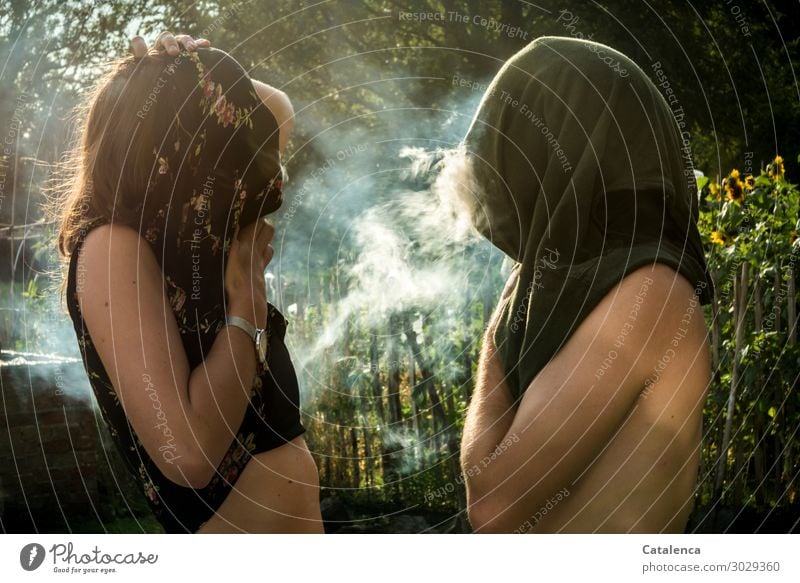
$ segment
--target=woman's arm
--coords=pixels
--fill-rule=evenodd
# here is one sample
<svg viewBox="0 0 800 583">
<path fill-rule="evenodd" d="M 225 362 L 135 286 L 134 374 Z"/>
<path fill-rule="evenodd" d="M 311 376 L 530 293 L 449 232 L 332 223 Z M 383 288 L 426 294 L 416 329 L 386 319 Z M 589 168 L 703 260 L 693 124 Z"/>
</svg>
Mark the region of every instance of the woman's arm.
<svg viewBox="0 0 800 583">
<path fill-rule="evenodd" d="M 478 412 L 471 409 L 464 435 L 472 436 L 473 444 L 464 461 L 470 522 L 478 532 L 510 532 L 519 528 L 544 505 L 550 496 L 579 476 L 601 452 L 630 412 L 656 362 L 667 348 L 693 290 L 687 281 L 664 265 L 641 268 L 628 276 L 606 296 L 581 324 L 562 349 L 528 387 L 516 411 L 510 415 L 510 397 L 477 401 Z M 475 398 L 481 399 L 481 392 L 508 393 L 498 390 L 504 376 L 492 345 L 482 355 L 482 374 L 478 379 L 486 385 L 476 390 Z M 477 465 L 470 477 L 467 468 Z"/>
<path fill-rule="evenodd" d="M 294 127 L 294 110 L 288 95 L 284 92 L 260 81 L 253 79 L 252 82 L 256 92 L 275 117 L 279 127 L 279 151 L 284 151 Z M 167 31 L 163 31 L 157 38 L 153 45 L 152 50 L 163 51 L 172 56 L 177 56 L 182 48 L 191 52 L 201 47 L 206 48 L 210 47 L 210 42 L 204 38 L 194 39 L 190 35 L 182 34 L 174 35 Z M 140 36 L 134 36 L 131 40 L 131 49 L 136 57 L 143 57 L 148 53 L 148 47 L 146 41 Z"/>
<path fill-rule="evenodd" d="M 177 484 L 200 489 L 209 482 L 235 436 L 245 412 L 257 366 L 253 340 L 239 328 L 227 326 L 219 333 L 203 363 L 191 371 L 176 322 L 168 300 L 160 267 L 149 245 L 132 229 L 119 225 L 105 225 L 92 230 L 86 238 L 79 258 L 87 284 L 78 293 L 79 305 L 93 342 L 128 418 L 147 452 L 164 475 Z M 260 225 L 251 225 L 241 231 L 232 245 L 225 276 L 229 315 L 240 316 L 262 329 L 266 320 L 266 295 L 263 272 L 272 255 L 271 246 L 272 228 L 262 221 Z"/>
</svg>

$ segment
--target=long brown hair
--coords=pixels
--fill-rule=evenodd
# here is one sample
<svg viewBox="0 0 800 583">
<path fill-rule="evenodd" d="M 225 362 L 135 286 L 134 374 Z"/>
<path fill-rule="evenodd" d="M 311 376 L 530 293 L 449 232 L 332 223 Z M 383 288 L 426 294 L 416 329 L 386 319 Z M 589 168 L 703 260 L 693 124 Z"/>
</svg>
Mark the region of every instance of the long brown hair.
<svg viewBox="0 0 800 583">
<path fill-rule="evenodd" d="M 171 99 L 175 93 L 163 92 L 163 86 L 175 58 L 162 53 L 153 52 L 141 58 L 127 57 L 111 63 L 108 69 L 77 107 L 74 115 L 73 145 L 59 164 L 51 199 L 49 211 L 60 224 L 58 228 L 58 250 L 66 258 L 72 253 L 78 239 L 88 226 L 98 221 L 117 222 L 137 226 L 142 219 L 141 206 L 150 176 L 154 170 L 154 147 L 159 148 L 167 138 L 167 131 L 173 121 L 170 111 L 175 107 L 155 107 L 159 100 Z M 186 83 L 184 96 L 192 91 L 192 80 L 173 75 L 168 83 Z"/>
</svg>

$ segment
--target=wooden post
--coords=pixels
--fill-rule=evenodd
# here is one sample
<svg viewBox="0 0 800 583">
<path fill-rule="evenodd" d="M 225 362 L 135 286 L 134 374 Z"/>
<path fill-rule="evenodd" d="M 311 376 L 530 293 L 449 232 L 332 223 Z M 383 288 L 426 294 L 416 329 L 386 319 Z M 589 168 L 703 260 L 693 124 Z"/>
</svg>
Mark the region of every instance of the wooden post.
<svg viewBox="0 0 800 583">
<path fill-rule="evenodd" d="M 744 332 L 746 315 L 749 269 L 749 262 L 745 261 L 741 267 L 741 276 L 734 279 L 734 315 L 736 324 L 735 333 L 735 345 L 732 366 L 731 383 L 727 405 L 727 412 L 715 485 L 715 496 L 718 500 L 721 496 L 727 467 L 727 459 L 733 422 L 740 371 L 740 361 L 744 340 Z"/>
<path fill-rule="evenodd" d="M 797 340 L 797 318 L 796 309 L 797 303 L 795 278 L 793 266 L 790 264 L 787 275 L 788 279 L 787 284 L 787 292 L 788 344 L 796 344 Z"/>
<path fill-rule="evenodd" d="M 721 325 L 719 309 L 720 305 L 720 295 L 718 283 L 719 278 L 714 271 L 711 275 L 714 286 L 712 309 L 712 363 L 714 372 L 719 370 L 720 356 L 721 332 Z"/>
</svg>

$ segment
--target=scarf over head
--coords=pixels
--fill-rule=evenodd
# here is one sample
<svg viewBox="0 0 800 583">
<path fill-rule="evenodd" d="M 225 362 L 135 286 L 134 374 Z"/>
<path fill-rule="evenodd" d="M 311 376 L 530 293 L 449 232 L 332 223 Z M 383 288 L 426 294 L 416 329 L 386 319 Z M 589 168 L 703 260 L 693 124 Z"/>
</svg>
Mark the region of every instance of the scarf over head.
<svg viewBox="0 0 800 583">
<path fill-rule="evenodd" d="M 225 262 L 235 230 L 277 210 L 282 202 L 282 171 L 278 145 L 279 131 L 276 119 L 256 94 L 250 77 L 238 62 L 225 52 L 214 49 L 200 49 L 166 61 L 160 77 L 166 81 L 156 96 L 154 106 L 142 116 L 143 124 L 163 124 L 163 140 L 153 146 L 147 193 L 135 214 L 142 223 L 137 227 L 153 247 L 164 272 L 171 304 L 183 333 L 198 334 L 212 343 L 215 334 L 225 323 L 224 292 Z M 209 347 L 204 341 L 197 352 L 187 346 L 192 364 L 198 364 Z"/>
<path fill-rule="evenodd" d="M 226 262 L 236 229 L 276 210 L 281 204 L 282 171 L 278 145 L 278 126 L 274 116 L 258 97 L 246 72 L 230 55 L 216 49 L 203 49 L 171 58 L 158 54 L 130 63 L 117 77 L 120 91 L 138 91 L 133 100 L 142 107 L 134 113 L 141 121 L 134 136 L 114 136 L 114 127 L 108 128 L 108 146 L 132 153 L 125 157 L 129 180 L 121 180 L 112 217 L 138 230 L 151 246 L 163 271 L 170 307 L 176 319 L 190 367 L 194 369 L 205 359 L 226 321 L 224 279 Z M 250 391 L 250 401 L 240 426 L 231 428 L 230 445 L 207 487 L 193 490 L 177 484 L 164 476 L 133 430 L 83 322 L 75 292 L 77 284 L 77 253 L 72 253 L 67 298 L 85 365 L 99 406 L 119 448 L 139 480 L 151 506 L 167 532 L 195 532 L 223 502 L 252 455 L 284 445 L 305 431 L 300 421 L 298 384 L 285 343 L 286 320 L 272 305 L 268 305 L 267 333 L 268 349 L 266 366 L 259 364 Z M 161 416 L 165 440 L 158 454 L 178 458 L 181 454 Z M 145 83 L 127 83 L 136 75 L 144 75 Z"/>
<path fill-rule="evenodd" d="M 560 37 L 541 37 L 513 56 L 500 70 L 485 93 L 463 143 L 473 180 L 469 203 L 473 222 L 478 231 L 517 263 L 518 281 L 502 306 L 495 337 L 513 396 L 519 398 L 540 370 L 549 362 L 600 300 L 629 273 L 645 265 L 661 262 L 671 267 L 692 283 L 703 304 L 711 302 L 713 290 L 696 224 L 698 215 L 696 185 L 689 149 L 669 105 L 643 71 L 626 56 L 600 43 Z"/>
</svg>

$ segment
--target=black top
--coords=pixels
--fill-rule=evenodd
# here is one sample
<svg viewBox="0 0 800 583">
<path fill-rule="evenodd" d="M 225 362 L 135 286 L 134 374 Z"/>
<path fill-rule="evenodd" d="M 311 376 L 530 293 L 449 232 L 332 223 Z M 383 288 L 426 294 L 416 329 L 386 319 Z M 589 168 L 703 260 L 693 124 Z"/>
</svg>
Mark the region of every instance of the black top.
<svg viewBox="0 0 800 583">
<path fill-rule="evenodd" d="M 66 299 L 87 373 L 101 412 L 113 439 L 141 486 L 156 516 L 168 533 L 195 532 L 216 510 L 224 500 L 252 455 L 279 447 L 306 431 L 300 421 L 298 383 L 284 340 L 287 321 L 273 305 L 268 305 L 268 355 L 266 367 L 259 367 L 253 383 L 250 403 L 238 432 L 209 484 L 203 489 L 195 490 L 175 484 L 163 475 L 142 445 L 127 418 L 83 320 L 76 297 L 78 259 L 81 246 L 79 242 L 70 259 Z M 169 298 L 179 326 L 184 346 L 192 368 L 196 367 L 210 348 L 218 332 L 224 325 L 224 318 L 213 318 L 214 326 L 198 326 L 199 315 L 187 317 L 184 307 L 185 290 L 167 285 Z M 224 314 L 220 305 L 211 307 L 214 314 Z M 143 390 L 147 390 L 147 376 L 143 380 Z M 82 281 L 80 285 L 92 285 Z"/>
<path fill-rule="evenodd" d="M 278 121 L 259 98 L 246 71 L 228 54 L 212 48 L 171 57 L 161 53 L 131 60 L 116 72 L 115 84 L 107 90 L 107 99 L 137 101 L 139 88 L 159 85 L 158 97 L 138 112 L 141 128 L 129 137 L 106 131 L 102 146 L 114 151 L 122 143 L 134 153 L 122 161 L 112 209 L 98 209 L 97 215 L 136 229 L 152 249 L 164 276 L 165 289 L 180 332 L 190 368 L 200 366 L 226 320 L 224 276 L 231 243 L 239 226 L 245 226 L 277 210 L 282 204 L 283 171 L 280 162 Z M 220 506 L 252 454 L 276 448 L 304 432 L 299 416 L 297 379 L 284 343 L 286 320 L 273 306 L 269 306 L 267 328 L 269 336 L 267 367 L 259 367 L 252 389 L 251 399 L 242 424 L 208 486 L 198 491 L 177 485 L 163 476 L 133 431 L 85 327 L 75 296 L 76 285 L 92 285 L 79 279 L 80 242 L 93 227 L 110 220 L 105 218 L 83 224 L 70 260 L 67 300 L 87 371 L 99 405 L 113 437 L 137 477 L 156 514 L 168 532 L 194 532 Z M 163 425 L 164 445 L 153 456 L 171 457 L 174 440 L 166 418 Z M 151 399 L 159 398 L 156 391 L 145 374 L 141 385 Z M 101 173 L 92 179 L 93 188 L 108 188 Z M 132 115 L 123 106 L 118 115 Z"/>
</svg>

